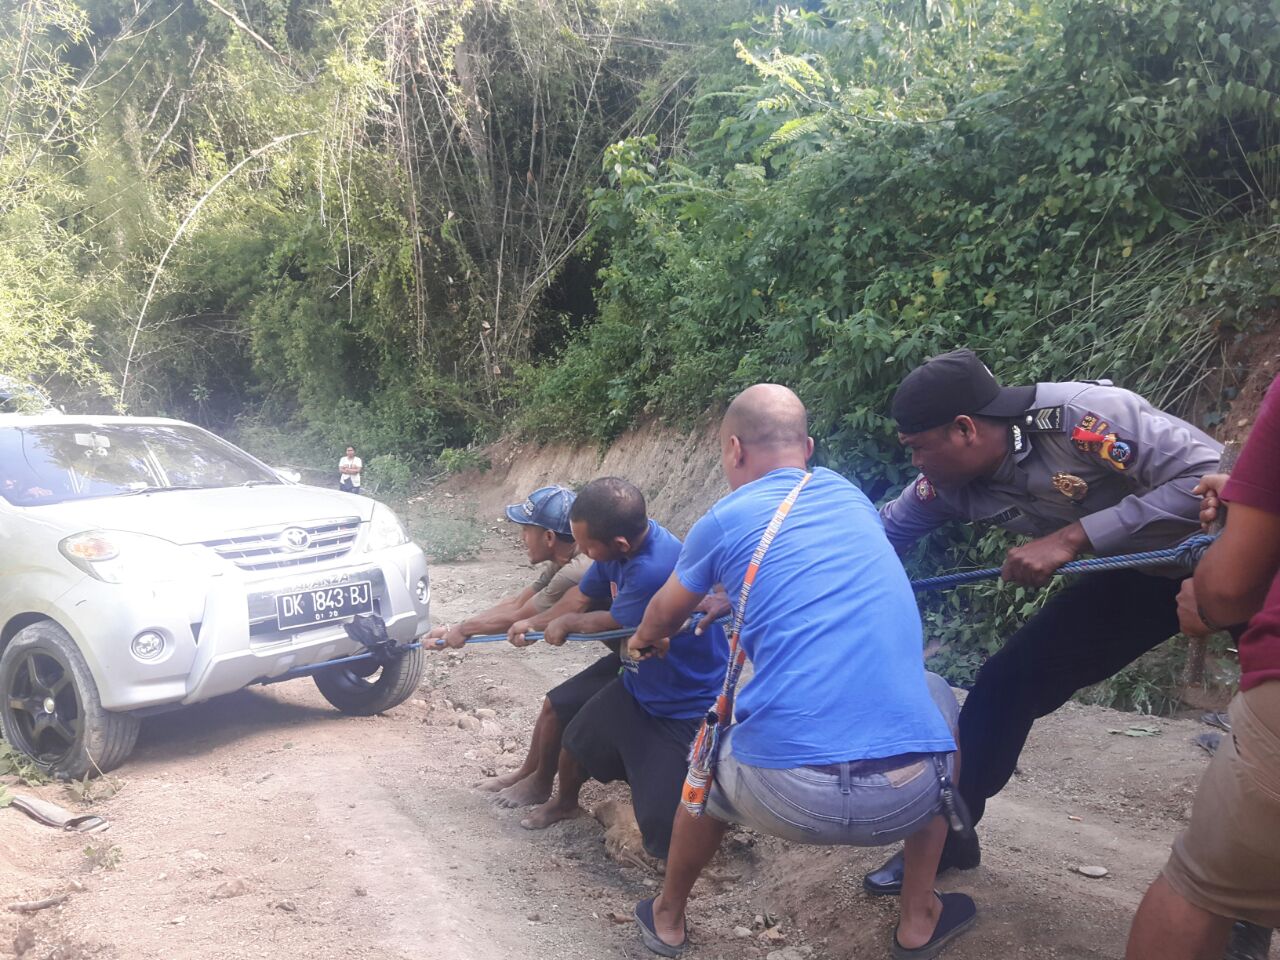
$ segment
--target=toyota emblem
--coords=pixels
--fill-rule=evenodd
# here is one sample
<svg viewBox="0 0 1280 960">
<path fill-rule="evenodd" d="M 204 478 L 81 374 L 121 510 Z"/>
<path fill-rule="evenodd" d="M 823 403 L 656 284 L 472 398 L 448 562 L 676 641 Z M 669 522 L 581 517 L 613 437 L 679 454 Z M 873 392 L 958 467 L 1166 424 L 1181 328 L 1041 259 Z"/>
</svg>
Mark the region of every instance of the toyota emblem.
<svg viewBox="0 0 1280 960">
<path fill-rule="evenodd" d="M 310 542 L 310 537 L 305 529 L 298 527 L 289 527 L 283 531 L 280 538 L 285 548 L 294 552 L 300 551 L 306 548 Z"/>
</svg>

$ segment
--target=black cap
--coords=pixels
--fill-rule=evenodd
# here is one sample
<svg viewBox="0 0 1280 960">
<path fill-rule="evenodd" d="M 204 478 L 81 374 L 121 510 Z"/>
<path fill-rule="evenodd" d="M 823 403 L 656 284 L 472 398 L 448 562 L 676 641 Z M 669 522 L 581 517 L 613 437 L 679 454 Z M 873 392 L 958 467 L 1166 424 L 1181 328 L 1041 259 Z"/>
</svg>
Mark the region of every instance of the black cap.
<svg viewBox="0 0 1280 960">
<path fill-rule="evenodd" d="M 919 433 L 948 423 L 961 415 L 1012 418 L 1027 410 L 1034 402 L 1035 386 L 1002 387 L 991 372 L 971 350 L 961 349 L 931 358 L 908 374 L 897 389 L 891 403 L 891 413 L 902 434 Z"/>
</svg>

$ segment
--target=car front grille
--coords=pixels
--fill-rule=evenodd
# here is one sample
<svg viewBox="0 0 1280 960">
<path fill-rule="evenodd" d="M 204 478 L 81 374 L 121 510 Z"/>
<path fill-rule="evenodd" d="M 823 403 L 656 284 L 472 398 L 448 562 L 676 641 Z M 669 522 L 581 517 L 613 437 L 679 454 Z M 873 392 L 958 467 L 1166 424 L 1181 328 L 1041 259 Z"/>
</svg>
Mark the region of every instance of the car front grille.
<svg viewBox="0 0 1280 960">
<path fill-rule="evenodd" d="M 220 557 L 235 563 L 240 568 L 251 571 L 263 571 L 303 567 L 342 557 L 351 550 L 359 530 L 359 517 L 337 519 L 245 531 L 223 538 L 203 542 Z"/>
</svg>

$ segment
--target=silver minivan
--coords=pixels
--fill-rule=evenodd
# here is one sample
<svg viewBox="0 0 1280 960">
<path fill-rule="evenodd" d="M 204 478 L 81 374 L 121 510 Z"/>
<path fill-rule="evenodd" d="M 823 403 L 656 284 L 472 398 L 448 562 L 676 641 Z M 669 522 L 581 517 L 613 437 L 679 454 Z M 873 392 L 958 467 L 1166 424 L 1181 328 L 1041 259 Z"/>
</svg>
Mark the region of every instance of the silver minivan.
<svg viewBox="0 0 1280 960">
<path fill-rule="evenodd" d="M 426 560 L 390 508 L 367 497 L 292 482 L 246 452 L 192 424 L 161 418 L 70 416 L 51 411 L 34 414 L 0 414 L 0 736 L 56 776 L 77 777 L 115 767 L 130 755 L 142 717 L 261 683 L 311 675 L 325 699 L 344 712 L 366 716 L 392 708 L 414 693 L 424 662 L 416 640 L 429 629 L 429 580 Z M 382 646 L 362 646 L 347 628 L 358 621 L 376 626 Z"/>
</svg>

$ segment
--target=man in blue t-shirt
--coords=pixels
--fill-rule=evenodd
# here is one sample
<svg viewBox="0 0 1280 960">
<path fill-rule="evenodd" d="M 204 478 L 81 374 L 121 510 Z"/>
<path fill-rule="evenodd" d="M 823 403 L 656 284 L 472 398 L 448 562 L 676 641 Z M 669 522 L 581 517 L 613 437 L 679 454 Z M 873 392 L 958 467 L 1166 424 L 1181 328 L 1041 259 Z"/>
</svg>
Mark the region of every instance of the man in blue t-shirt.
<svg viewBox="0 0 1280 960">
<path fill-rule="evenodd" d="M 805 470 L 813 445 L 801 400 L 785 387 L 762 383 L 743 392 L 726 411 L 720 434 L 723 466 L 731 489 L 691 530 L 673 575 L 650 604 L 628 647 L 636 657 L 669 656 L 668 637 L 718 582 L 737 603 L 752 560 L 781 504 L 799 487 L 798 496 L 767 548 L 752 582 L 739 642 L 753 665 L 753 676 L 737 699 L 734 723 L 722 737 L 703 817 L 678 808 L 662 894 L 636 906 L 642 941 L 657 954 L 676 957 L 686 945 L 685 907 L 694 882 L 716 851 L 730 822 L 802 843 L 877 846 L 905 839 L 907 870 L 893 946 L 894 957 L 931 957 L 975 919 L 975 905 L 965 894 L 934 894 L 933 881 L 948 826 L 943 813 L 951 779 L 958 706 L 946 683 L 923 669 L 921 625 L 910 584 L 871 503 L 854 485 L 828 469 Z"/>
<path fill-rule="evenodd" d="M 714 625 L 699 634 L 677 623 L 671 632 L 669 655 L 661 660 L 623 660 L 623 672 L 584 705 L 565 729 L 559 763 L 557 793 L 521 822 L 527 829 L 540 829 L 567 818 L 581 815 L 579 793 L 588 778 L 603 782 L 623 779 L 631 785 L 634 810 L 647 853 L 659 859 L 666 859 L 674 816 L 687 766 L 687 754 L 699 725 L 720 690 L 727 659 L 727 643 L 722 628 Z M 577 587 L 587 599 L 609 602 L 608 610 L 560 615 L 545 627 L 546 642 L 561 645 L 569 633 L 593 633 L 638 626 L 650 600 L 671 575 L 681 551 L 681 541 L 647 515 L 643 494 L 631 482 L 607 476 L 591 482 L 579 492 L 570 513 L 571 528 L 579 548 L 594 561 Z M 509 638 L 520 644 L 524 637 L 514 628 Z"/>
</svg>

